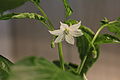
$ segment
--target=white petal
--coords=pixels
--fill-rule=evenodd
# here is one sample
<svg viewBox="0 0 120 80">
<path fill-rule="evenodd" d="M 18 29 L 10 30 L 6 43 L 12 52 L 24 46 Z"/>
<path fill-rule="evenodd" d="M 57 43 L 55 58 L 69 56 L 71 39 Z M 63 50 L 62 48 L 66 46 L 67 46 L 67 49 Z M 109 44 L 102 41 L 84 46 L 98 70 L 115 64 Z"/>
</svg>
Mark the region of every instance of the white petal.
<svg viewBox="0 0 120 80">
<path fill-rule="evenodd" d="M 61 22 L 60 21 L 61 27 L 60 25 L 60 29 L 64 31 L 66 27 L 67 29 L 68 27 L 68 25 Z"/>
<path fill-rule="evenodd" d="M 64 41 L 64 35 L 62 34 L 60 35 L 56 38 L 55 43 L 58 43 L 62 41 L 63 39 Z"/>
<path fill-rule="evenodd" d="M 70 27 L 71 30 L 75 30 L 79 28 L 81 25 L 81 21 L 77 24 L 75 24 L 71 26 Z"/>
<path fill-rule="evenodd" d="M 79 29 L 78 30 L 72 31 L 70 31 L 70 34 L 75 37 L 78 37 L 83 35 L 82 31 Z"/>
<path fill-rule="evenodd" d="M 63 33 L 63 31 L 61 30 L 56 30 L 52 31 L 48 31 L 52 34 L 55 35 L 59 35 Z"/>
<path fill-rule="evenodd" d="M 65 40 L 70 44 L 74 45 L 74 40 L 73 36 L 69 34 L 70 35 L 65 35 Z"/>
</svg>

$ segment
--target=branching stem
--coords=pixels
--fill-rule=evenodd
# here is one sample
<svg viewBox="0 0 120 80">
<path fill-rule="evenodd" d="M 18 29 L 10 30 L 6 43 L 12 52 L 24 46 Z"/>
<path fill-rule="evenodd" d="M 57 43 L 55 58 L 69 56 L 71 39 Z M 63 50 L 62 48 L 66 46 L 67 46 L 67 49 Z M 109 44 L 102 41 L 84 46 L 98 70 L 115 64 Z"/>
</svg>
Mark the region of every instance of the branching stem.
<svg viewBox="0 0 120 80">
<path fill-rule="evenodd" d="M 109 23 L 104 25 L 100 27 L 93 38 L 91 42 L 92 45 L 94 45 L 94 43 L 100 32 L 106 27 L 110 24 L 114 23 L 115 22 L 117 21 L 111 21 L 113 22 L 109 22 Z M 87 56 L 89 55 L 85 55 L 84 58 L 81 63 L 78 67 L 76 72 L 77 74 L 81 74 L 83 68 L 87 59 Z M 89 49 L 88 50 L 89 52 Z"/>
</svg>

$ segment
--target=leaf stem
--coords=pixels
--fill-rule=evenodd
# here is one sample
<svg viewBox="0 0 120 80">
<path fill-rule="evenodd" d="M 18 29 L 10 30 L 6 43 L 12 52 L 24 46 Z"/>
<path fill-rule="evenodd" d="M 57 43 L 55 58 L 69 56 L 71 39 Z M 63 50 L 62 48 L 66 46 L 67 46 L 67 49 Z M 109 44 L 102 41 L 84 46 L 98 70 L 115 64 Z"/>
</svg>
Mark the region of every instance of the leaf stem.
<svg viewBox="0 0 120 80">
<path fill-rule="evenodd" d="M 87 58 L 87 54 L 86 54 L 82 62 L 78 67 L 76 73 L 81 74 L 81 72 L 85 63 Z M 93 44 L 101 30 L 109 24 L 104 24 L 106 25 L 101 26 L 96 33 L 91 42 L 92 46 Z M 89 52 L 89 49 L 88 50 Z"/>
<path fill-rule="evenodd" d="M 43 16 L 47 19 L 49 26 L 47 24 L 43 23 L 45 26 L 48 26 L 48 29 L 52 31 L 53 29 L 54 31 L 54 27 L 52 23 L 49 19 L 47 15 L 46 15 L 44 11 L 39 4 L 38 5 L 35 1 L 31 0 L 34 4 L 39 10 Z M 65 70 L 64 65 L 64 60 L 62 47 L 62 43 L 60 43 L 62 42 L 58 43 L 58 46 L 59 56 L 61 67 L 64 71 Z M 55 38 L 55 36 L 52 37 Z"/>
<path fill-rule="evenodd" d="M 109 23 L 104 25 L 100 27 L 93 38 L 91 42 L 91 45 L 93 45 L 95 41 L 102 29 L 109 25 L 110 24 L 115 22 L 117 21 L 111 21 L 113 22 L 109 22 Z M 76 73 L 81 74 L 81 72 L 83 68 L 87 58 L 87 56 L 86 54 L 82 62 L 78 67 Z M 94 45 L 93 48 L 95 48 Z M 89 52 L 89 49 L 88 50 Z"/>
<path fill-rule="evenodd" d="M 47 20 L 50 28 L 47 29 L 52 30 L 54 30 L 54 27 L 52 23 L 49 19 L 45 12 L 44 11 L 39 4 L 38 5 L 35 1 L 31 0 L 34 4 L 39 10 L 41 13 Z M 48 26 L 47 24 L 46 26 Z"/>
<path fill-rule="evenodd" d="M 114 23 L 115 22 L 117 21 L 111 21 L 113 22 L 109 22 L 109 23 L 104 25 L 100 27 L 93 38 L 91 42 L 93 44 L 98 36 L 99 34 L 102 30 L 104 28 L 110 24 Z"/>
<path fill-rule="evenodd" d="M 64 65 L 64 60 L 62 47 L 62 43 L 60 43 L 62 42 L 58 43 L 58 48 L 59 56 L 61 67 L 64 71 L 65 70 Z"/>
<path fill-rule="evenodd" d="M 87 59 L 87 55 L 86 55 L 83 60 L 82 62 L 78 67 L 76 73 L 81 74 L 81 72 L 85 63 L 86 59 Z"/>
<path fill-rule="evenodd" d="M 100 27 L 93 38 L 91 43 L 93 44 L 95 41 L 97 37 L 101 31 L 106 25 L 104 25 Z"/>
</svg>

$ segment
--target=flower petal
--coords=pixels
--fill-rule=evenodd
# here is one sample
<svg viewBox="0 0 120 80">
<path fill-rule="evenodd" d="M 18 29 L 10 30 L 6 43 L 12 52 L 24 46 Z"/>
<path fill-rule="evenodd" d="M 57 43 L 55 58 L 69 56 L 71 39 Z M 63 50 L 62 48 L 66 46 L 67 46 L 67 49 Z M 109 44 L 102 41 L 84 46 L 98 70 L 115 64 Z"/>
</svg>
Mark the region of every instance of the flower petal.
<svg viewBox="0 0 120 80">
<path fill-rule="evenodd" d="M 63 39 L 64 41 L 64 35 L 62 34 L 60 35 L 56 38 L 55 43 L 58 43 L 62 41 Z"/>
<path fill-rule="evenodd" d="M 77 24 L 71 25 L 70 28 L 71 30 L 75 30 L 79 28 L 81 25 L 81 21 Z"/>
<path fill-rule="evenodd" d="M 61 27 L 60 25 L 60 30 L 64 31 L 66 27 L 67 29 L 68 27 L 68 25 L 61 22 L 60 21 Z"/>
<path fill-rule="evenodd" d="M 48 31 L 52 34 L 55 35 L 59 35 L 63 33 L 63 31 L 61 30 L 56 30 L 52 31 Z"/>
<path fill-rule="evenodd" d="M 72 35 L 68 34 L 69 35 L 65 35 L 65 40 L 70 44 L 74 45 L 74 37 Z"/>
<path fill-rule="evenodd" d="M 82 31 L 79 29 L 78 30 L 72 31 L 70 31 L 70 34 L 75 37 L 78 37 L 83 35 Z"/>
</svg>

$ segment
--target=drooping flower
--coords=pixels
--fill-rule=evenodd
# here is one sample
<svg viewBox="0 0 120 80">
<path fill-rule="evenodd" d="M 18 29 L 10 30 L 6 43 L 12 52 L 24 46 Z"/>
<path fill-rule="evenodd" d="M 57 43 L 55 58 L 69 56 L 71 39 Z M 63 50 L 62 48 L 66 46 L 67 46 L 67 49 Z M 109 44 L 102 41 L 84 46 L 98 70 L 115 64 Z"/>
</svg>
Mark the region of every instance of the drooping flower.
<svg viewBox="0 0 120 80">
<path fill-rule="evenodd" d="M 70 44 L 74 44 L 74 37 L 78 37 L 83 35 L 82 31 L 78 28 L 81 26 L 81 21 L 77 24 L 75 24 L 70 26 L 64 23 L 60 22 L 61 26 L 60 24 L 60 29 L 52 31 L 48 31 L 53 35 L 58 36 L 55 40 L 55 41 L 53 42 L 58 43 L 64 40 L 68 42 Z"/>
</svg>

